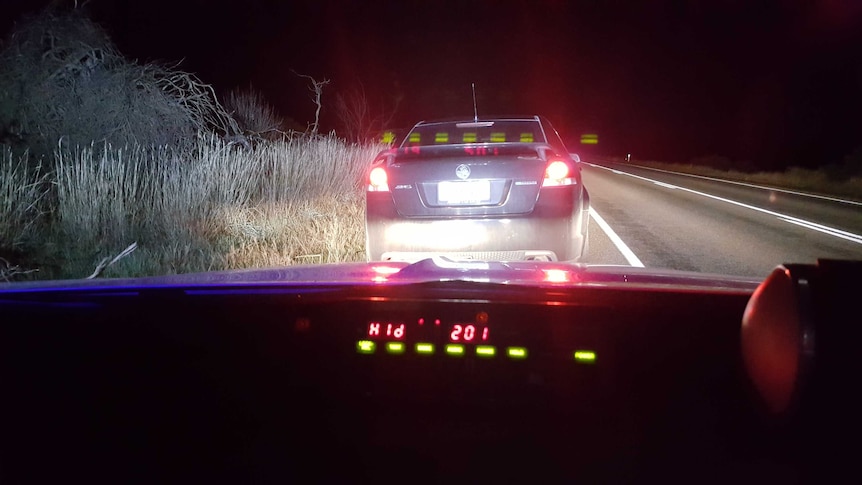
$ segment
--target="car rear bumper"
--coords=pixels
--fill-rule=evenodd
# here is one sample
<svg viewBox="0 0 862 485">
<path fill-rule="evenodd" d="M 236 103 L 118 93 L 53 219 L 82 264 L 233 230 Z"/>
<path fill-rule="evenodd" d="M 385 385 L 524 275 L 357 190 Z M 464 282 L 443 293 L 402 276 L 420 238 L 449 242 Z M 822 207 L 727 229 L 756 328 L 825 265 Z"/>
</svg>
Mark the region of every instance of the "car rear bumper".
<svg viewBox="0 0 862 485">
<path fill-rule="evenodd" d="M 391 260 L 400 261 L 416 261 L 434 255 L 445 255 L 459 259 L 494 260 L 537 260 L 564 261 L 580 259 L 586 246 L 589 200 L 585 190 L 559 190 L 548 195 L 543 193 L 532 213 L 510 217 L 467 217 L 444 219 L 405 218 L 399 216 L 388 193 L 368 193 L 366 224 L 366 250 L 369 261 Z"/>
</svg>

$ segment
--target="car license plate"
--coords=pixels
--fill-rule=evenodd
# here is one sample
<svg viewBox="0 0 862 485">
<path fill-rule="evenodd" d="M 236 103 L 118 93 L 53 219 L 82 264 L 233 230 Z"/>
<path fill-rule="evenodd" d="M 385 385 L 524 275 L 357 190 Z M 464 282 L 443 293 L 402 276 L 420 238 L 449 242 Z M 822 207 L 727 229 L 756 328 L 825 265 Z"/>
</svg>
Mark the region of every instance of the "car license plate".
<svg viewBox="0 0 862 485">
<path fill-rule="evenodd" d="M 439 182 L 437 188 L 438 202 L 443 203 L 458 204 L 490 202 L 490 181 L 484 180 L 478 180 L 476 181 L 454 182 Z"/>
</svg>

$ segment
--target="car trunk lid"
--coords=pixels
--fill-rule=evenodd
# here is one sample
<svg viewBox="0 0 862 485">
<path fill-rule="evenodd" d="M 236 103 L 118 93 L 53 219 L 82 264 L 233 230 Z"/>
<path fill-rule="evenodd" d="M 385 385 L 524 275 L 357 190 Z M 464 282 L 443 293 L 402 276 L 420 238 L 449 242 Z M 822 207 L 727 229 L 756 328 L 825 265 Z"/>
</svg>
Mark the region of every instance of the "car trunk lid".
<svg viewBox="0 0 862 485">
<path fill-rule="evenodd" d="M 413 146 L 399 149 L 388 169 L 389 184 L 397 211 L 404 217 L 464 217 L 516 215 L 530 213 L 536 203 L 543 180 L 546 163 L 542 155 L 545 148 L 540 145 L 469 145 Z"/>
</svg>

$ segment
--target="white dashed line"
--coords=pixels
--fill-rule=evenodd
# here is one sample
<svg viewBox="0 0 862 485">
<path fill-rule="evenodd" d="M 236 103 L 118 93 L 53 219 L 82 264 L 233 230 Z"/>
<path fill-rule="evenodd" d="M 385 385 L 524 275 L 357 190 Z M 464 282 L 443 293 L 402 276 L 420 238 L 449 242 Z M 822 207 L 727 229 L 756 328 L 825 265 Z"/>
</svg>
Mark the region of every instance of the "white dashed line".
<svg viewBox="0 0 862 485">
<path fill-rule="evenodd" d="M 644 267 L 644 265 L 639 259 L 599 214 L 591 206 L 590 211 L 590 215 L 593 219 L 606 234 L 617 248 L 623 255 L 630 265 L 636 267 Z"/>
<path fill-rule="evenodd" d="M 608 168 L 604 166 L 589 164 L 594 167 L 604 169 L 618 174 L 625 175 L 653 183 L 665 187 L 685 191 L 694 194 L 731 204 L 773 216 L 783 221 L 795 224 L 805 228 L 850 241 L 858 244 L 862 244 L 862 235 L 857 234 L 787 215 L 713 195 L 683 187 L 671 185 L 641 176 Z"/>
</svg>

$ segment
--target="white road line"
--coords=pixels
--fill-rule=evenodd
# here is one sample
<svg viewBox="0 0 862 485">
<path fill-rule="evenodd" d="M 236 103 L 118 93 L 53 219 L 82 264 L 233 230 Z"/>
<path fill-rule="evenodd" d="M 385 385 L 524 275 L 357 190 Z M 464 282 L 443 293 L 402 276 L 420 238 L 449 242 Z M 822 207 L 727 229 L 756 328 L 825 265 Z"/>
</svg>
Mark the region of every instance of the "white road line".
<svg viewBox="0 0 862 485">
<path fill-rule="evenodd" d="M 841 238 L 849 241 L 854 242 L 860 243 L 857 237 L 844 231 L 832 232 L 828 228 L 816 227 L 820 225 L 811 225 L 803 221 L 799 220 L 781 219 L 786 222 L 794 224 L 810 229 L 818 231 L 827 233 L 835 237 Z"/>
<path fill-rule="evenodd" d="M 858 244 L 862 244 L 862 235 L 857 234 L 787 215 L 750 205 L 698 191 L 678 186 L 671 186 L 670 188 L 681 190 L 694 194 L 731 204 L 773 216 L 783 221 L 793 223 L 805 228 L 823 233 L 832 236 L 841 238 Z M 666 186 L 671 185 L 662 182 L 625 172 L 621 172 L 598 165 L 591 165 L 593 166 L 653 183 L 659 185 Z"/>
<path fill-rule="evenodd" d="M 607 235 L 620 252 L 621 252 L 628 262 L 630 266 L 639 267 L 644 267 L 644 265 L 639 259 L 599 214 L 591 206 L 590 211 L 590 215 Z"/>
<path fill-rule="evenodd" d="M 650 167 L 635 165 L 630 165 L 638 168 L 671 174 L 720 182 L 775 192 L 779 192 L 837 202 L 846 204 L 862 206 L 862 202 L 834 197 L 791 190 L 753 184 L 744 182 L 734 181 L 699 175 L 676 172 Z M 582 162 L 598 168 L 604 168 L 618 174 L 623 173 L 616 170 L 586 162 Z"/>
</svg>

